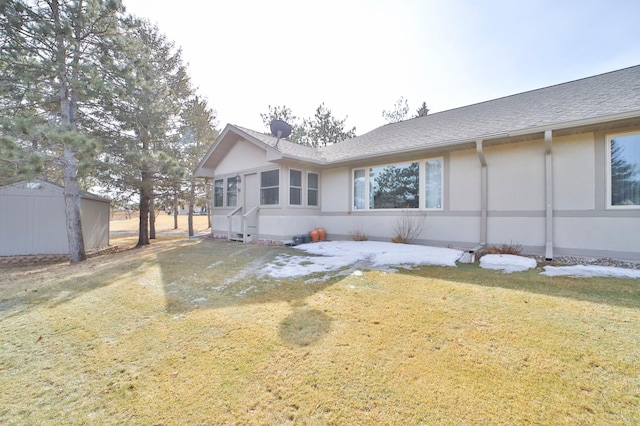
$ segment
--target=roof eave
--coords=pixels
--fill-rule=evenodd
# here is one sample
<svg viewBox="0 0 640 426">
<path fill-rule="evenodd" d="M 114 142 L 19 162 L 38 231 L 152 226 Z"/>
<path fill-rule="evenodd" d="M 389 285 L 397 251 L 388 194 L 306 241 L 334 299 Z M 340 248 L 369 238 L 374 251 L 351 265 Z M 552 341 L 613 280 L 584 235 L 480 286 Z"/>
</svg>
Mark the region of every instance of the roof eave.
<svg viewBox="0 0 640 426">
<path fill-rule="evenodd" d="M 608 122 L 640 117 L 640 109 L 638 109 L 620 113 L 591 117 L 583 119 L 573 120 L 566 121 L 519 129 L 509 131 L 508 134 L 511 137 L 522 136 L 530 134 L 541 133 L 548 130 L 561 130 L 570 128 L 581 127 L 605 123 Z"/>
</svg>

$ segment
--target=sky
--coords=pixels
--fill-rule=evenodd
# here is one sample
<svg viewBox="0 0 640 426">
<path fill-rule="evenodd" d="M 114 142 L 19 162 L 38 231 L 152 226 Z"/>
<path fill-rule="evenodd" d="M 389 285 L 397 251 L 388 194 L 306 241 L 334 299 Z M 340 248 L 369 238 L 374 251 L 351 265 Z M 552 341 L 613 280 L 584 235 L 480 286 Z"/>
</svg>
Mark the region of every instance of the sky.
<svg viewBox="0 0 640 426">
<path fill-rule="evenodd" d="M 355 126 L 358 136 L 385 124 L 382 111 L 391 109 L 401 96 L 408 100 L 411 115 L 425 102 L 433 113 L 569 81 L 640 64 L 640 1 L 628 0 L 326 0 L 321 1 L 287 0 L 123 0 L 128 12 L 148 19 L 181 49 L 194 86 L 216 112 L 220 130 L 228 123 L 266 132 L 260 116 L 270 106 L 287 105 L 298 118 L 311 117 L 322 102 L 350 129 Z"/>
</svg>

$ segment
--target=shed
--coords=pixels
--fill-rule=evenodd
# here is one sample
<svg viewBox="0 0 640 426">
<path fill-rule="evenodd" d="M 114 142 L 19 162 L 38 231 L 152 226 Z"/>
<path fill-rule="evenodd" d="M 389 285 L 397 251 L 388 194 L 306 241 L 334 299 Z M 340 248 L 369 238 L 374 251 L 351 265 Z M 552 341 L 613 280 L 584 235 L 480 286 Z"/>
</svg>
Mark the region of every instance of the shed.
<svg viewBox="0 0 640 426">
<path fill-rule="evenodd" d="M 69 253 L 65 214 L 64 191 L 63 187 L 54 183 L 40 180 L 20 182 L 0 187 L 0 256 L 48 255 Z M 85 191 L 80 191 L 81 203 L 81 218 L 85 250 L 91 250 L 107 247 L 109 243 L 110 200 Z"/>
</svg>

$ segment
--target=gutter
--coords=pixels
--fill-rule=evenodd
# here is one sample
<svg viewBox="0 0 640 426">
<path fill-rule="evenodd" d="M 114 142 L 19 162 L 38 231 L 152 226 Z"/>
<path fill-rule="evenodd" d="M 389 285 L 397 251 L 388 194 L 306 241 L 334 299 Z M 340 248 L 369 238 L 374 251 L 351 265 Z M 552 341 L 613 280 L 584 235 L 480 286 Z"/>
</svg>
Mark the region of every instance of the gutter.
<svg viewBox="0 0 640 426">
<path fill-rule="evenodd" d="M 632 118 L 636 118 L 640 117 L 640 109 L 636 109 L 628 112 L 605 115 L 588 118 L 555 123 L 550 125 L 549 124 L 527 128 L 509 131 L 508 136 L 520 136 L 528 134 L 539 133 L 556 130 L 599 124 L 610 121 L 614 121 Z"/>
</svg>

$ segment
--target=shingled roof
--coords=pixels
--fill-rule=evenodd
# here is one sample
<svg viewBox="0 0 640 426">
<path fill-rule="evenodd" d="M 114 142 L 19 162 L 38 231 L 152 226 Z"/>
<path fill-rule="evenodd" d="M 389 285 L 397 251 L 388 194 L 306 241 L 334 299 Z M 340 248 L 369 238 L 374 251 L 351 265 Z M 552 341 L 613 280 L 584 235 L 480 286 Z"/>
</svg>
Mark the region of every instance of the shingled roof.
<svg viewBox="0 0 640 426">
<path fill-rule="evenodd" d="M 277 143 L 277 148 L 284 156 L 296 158 L 303 160 L 312 161 L 319 159 L 318 150 L 315 148 L 291 142 L 285 139 L 282 139 L 278 142 L 277 138 L 269 134 L 263 133 L 235 125 L 233 126 L 250 136 L 263 143 L 274 148 L 275 148 Z"/>
<path fill-rule="evenodd" d="M 499 135 L 506 136 L 539 132 L 546 129 L 555 130 L 588 121 L 607 121 L 617 118 L 640 117 L 640 65 L 624 69 L 463 107 L 383 126 L 362 135 L 322 149 L 322 158 L 328 162 L 339 162 L 361 157 L 365 153 L 369 156 L 383 155 L 398 152 L 453 145 Z"/>
<path fill-rule="evenodd" d="M 376 157 L 467 144 L 479 139 L 492 139 L 540 133 L 546 130 L 557 130 L 630 118 L 640 118 L 640 65 L 620 70 L 513 95 L 382 126 L 362 135 L 322 148 L 311 148 L 282 139 L 278 142 L 274 136 L 233 125 L 227 126 L 235 133 L 279 152 L 282 157 L 326 165 L 348 162 L 368 157 Z M 217 146 L 217 142 L 201 162 L 197 169 L 201 169 Z"/>
</svg>

